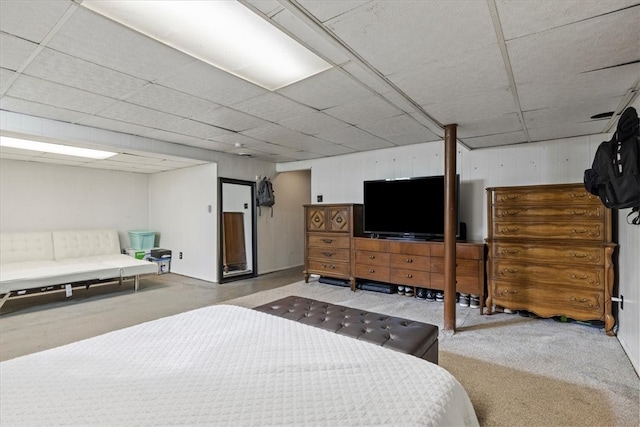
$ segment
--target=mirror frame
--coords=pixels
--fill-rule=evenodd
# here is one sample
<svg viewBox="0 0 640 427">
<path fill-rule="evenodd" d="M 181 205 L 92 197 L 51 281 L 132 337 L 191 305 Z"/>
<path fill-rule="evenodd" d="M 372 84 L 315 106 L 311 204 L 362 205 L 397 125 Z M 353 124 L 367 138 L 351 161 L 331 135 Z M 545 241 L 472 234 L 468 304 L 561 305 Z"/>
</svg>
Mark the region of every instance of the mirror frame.
<svg viewBox="0 0 640 427">
<path fill-rule="evenodd" d="M 218 284 L 226 283 L 238 280 L 250 278 L 257 276 L 257 220 L 256 215 L 257 211 L 256 202 L 256 182 L 250 181 L 219 177 L 218 180 Z M 229 184 L 244 185 L 250 187 L 251 191 L 251 207 L 252 219 L 251 224 L 252 259 L 251 272 L 236 275 L 229 277 L 224 277 L 223 254 L 224 249 L 223 236 L 223 184 Z"/>
</svg>

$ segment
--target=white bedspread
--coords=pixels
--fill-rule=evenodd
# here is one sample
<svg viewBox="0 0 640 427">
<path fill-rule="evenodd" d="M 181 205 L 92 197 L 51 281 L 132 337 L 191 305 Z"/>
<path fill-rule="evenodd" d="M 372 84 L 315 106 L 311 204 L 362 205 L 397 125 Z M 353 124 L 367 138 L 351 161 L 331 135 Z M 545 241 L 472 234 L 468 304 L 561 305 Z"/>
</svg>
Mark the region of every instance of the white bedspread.
<svg viewBox="0 0 640 427">
<path fill-rule="evenodd" d="M 118 426 L 168 425 L 297 426 L 448 426 L 479 425 L 472 404 L 459 382 L 443 368 L 421 359 L 275 316 L 235 306 L 219 305 L 196 310 L 146 323 L 68 345 L 0 363 L 0 425 L 5 426 L 101 425 Z"/>
</svg>

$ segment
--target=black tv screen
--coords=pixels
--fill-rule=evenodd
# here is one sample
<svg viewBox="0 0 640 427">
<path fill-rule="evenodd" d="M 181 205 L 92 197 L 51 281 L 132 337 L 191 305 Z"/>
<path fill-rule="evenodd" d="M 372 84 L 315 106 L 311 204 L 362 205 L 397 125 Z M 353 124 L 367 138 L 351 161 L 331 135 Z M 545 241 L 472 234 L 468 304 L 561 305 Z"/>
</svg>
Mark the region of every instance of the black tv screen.
<svg viewBox="0 0 640 427">
<path fill-rule="evenodd" d="M 386 237 L 440 239 L 444 237 L 444 209 L 445 187 L 443 175 L 434 176 L 370 181 L 364 181 L 364 208 L 363 217 L 365 233 Z M 459 175 L 456 175 L 456 195 L 459 195 Z M 456 220 L 456 230 L 459 237 L 459 214 Z"/>
</svg>

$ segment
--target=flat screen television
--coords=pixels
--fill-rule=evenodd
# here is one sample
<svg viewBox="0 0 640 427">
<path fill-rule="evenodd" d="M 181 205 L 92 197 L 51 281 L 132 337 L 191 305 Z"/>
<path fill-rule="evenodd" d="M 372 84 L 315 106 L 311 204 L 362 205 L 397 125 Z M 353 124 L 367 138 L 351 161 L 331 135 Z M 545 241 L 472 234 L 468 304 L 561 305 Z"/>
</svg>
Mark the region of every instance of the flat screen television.
<svg viewBox="0 0 640 427">
<path fill-rule="evenodd" d="M 444 238 L 445 180 L 443 175 L 381 180 L 364 181 L 363 225 L 365 233 L 382 237 L 409 239 L 438 240 Z M 456 235 L 460 238 L 459 199 L 460 176 L 456 175 L 455 183 L 458 209 L 458 218 L 456 218 Z"/>
</svg>

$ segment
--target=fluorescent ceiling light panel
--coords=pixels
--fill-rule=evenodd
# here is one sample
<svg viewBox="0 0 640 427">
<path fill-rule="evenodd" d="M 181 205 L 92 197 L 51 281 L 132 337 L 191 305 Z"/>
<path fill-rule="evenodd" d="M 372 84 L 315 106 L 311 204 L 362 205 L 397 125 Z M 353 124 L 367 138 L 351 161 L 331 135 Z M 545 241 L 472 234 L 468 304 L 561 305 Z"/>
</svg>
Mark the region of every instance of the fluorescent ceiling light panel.
<svg viewBox="0 0 640 427">
<path fill-rule="evenodd" d="M 118 153 L 76 147 L 36 141 L 10 137 L 0 136 L 0 147 L 8 147 L 33 151 L 80 157 L 95 159 L 105 159 L 116 155 Z"/>
<path fill-rule="evenodd" d="M 84 0 L 81 4 L 85 7 L 183 52 L 237 76 L 270 90 L 275 90 L 314 75 L 331 67 L 328 63 L 237 1 L 233 0 L 193 1 L 157 1 L 153 0 L 137 1 L 126 1 Z"/>
</svg>

